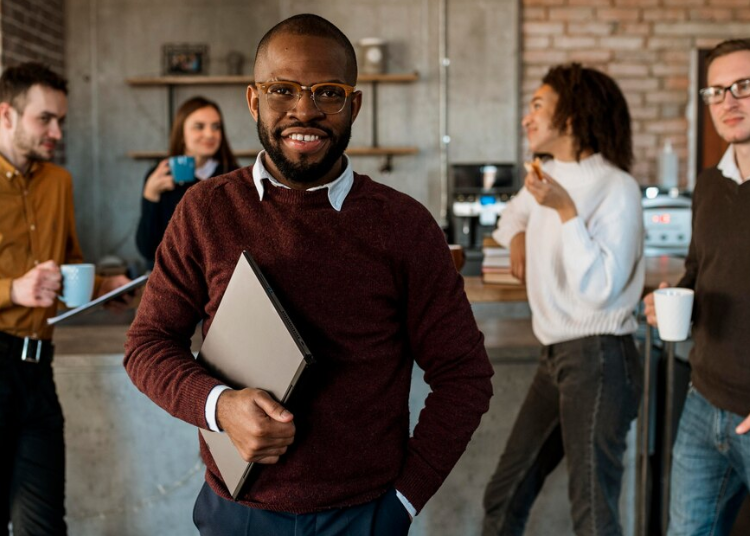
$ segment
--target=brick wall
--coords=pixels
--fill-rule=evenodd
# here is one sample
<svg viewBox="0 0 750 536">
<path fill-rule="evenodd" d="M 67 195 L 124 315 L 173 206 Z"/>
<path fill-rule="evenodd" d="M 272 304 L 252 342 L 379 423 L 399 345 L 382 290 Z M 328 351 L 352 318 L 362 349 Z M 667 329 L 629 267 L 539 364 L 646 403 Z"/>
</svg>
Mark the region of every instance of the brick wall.
<svg viewBox="0 0 750 536">
<path fill-rule="evenodd" d="M 0 0 L 0 28 L 2 52 L 0 56 L 0 63 L 3 67 L 31 60 L 47 63 L 55 72 L 64 73 L 64 0 Z"/>
<path fill-rule="evenodd" d="M 750 0 L 522 0 L 522 99 L 524 114 L 531 95 L 550 65 L 575 60 L 608 73 L 617 81 L 629 102 L 633 125 L 636 162 L 632 173 L 643 185 L 657 182 L 657 156 L 665 140 L 670 138 L 680 158 L 680 176 L 684 185 L 687 175 L 688 141 L 688 116 L 691 52 L 695 48 L 709 48 L 727 37 L 750 37 Z"/>
</svg>

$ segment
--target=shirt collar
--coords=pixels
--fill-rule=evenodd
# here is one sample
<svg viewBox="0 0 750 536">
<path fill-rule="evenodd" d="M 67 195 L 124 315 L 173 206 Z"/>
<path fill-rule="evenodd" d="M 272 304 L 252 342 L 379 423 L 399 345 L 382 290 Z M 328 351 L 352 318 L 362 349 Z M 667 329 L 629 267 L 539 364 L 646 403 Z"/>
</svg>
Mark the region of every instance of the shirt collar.
<svg viewBox="0 0 750 536">
<path fill-rule="evenodd" d="M 4 156 L 0 153 L 0 176 L 4 176 L 8 179 L 11 179 L 16 176 L 23 176 L 25 175 Z M 36 170 L 38 166 L 37 162 L 32 162 L 29 171 L 28 175 L 31 176 Z"/>
<path fill-rule="evenodd" d="M 344 154 L 346 165 L 344 170 L 338 178 L 329 183 L 311 188 L 306 191 L 310 192 L 326 188 L 328 190 L 328 198 L 331 205 L 336 211 L 340 211 L 344 201 L 351 189 L 353 185 L 354 180 L 352 167 L 350 159 Z M 266 169 L 263 163 L 263 155 L 267 152 L 261 151 L 258 155 L 252 169 L 253 171 L 253 180 L 261 201 L 263 200 L 265 188 L 262 180 L 267 179 L 274 187 L 290 188 L 275 179 Z"/>
<path fill-rule="evenodd" d="M 743 177 L 739 168 L 736 162 L 736 157 L 733 144 L 730 144 L 723 156 L 717 167 L 722 173 L 723 176 L 736 182 L 739 184 L 743 184 L 746 180 L 750 180 L 750 177 Z"/>
<path fill-rule="evenodd" d="M 212 177 L 217 168 L 219 163 L 216 159 L 210 158 L 200 167 L 195 169 L 194 176 L 201 180 L 204 180 Z"/>
</svg>

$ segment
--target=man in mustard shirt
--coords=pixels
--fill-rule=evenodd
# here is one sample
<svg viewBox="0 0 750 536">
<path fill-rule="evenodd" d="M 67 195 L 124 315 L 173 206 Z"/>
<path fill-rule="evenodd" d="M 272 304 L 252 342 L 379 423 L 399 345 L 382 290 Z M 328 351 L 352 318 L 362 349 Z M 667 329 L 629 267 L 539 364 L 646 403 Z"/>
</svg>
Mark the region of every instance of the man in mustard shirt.
<svg viewBox="0 0 750 536">
<path fill-rule="evenodd" d="M 61 283 L 60 264 L 84 262 L 75 228 L 71 174 L 49 162 L 62 135 L 62 124 L 67 111 L 67 81 L 41 64 L 27 63 L 5 69 L 0 78 L 0 535 L 5 534 L 11 520 L 14 536 L 65 535 L 63 415 L 55 390 L 51 365 L 53 350 L 51 342 L 52 329 L 45 321 L 55 314 Z M 100 295 L 129 282 L 125 275 L 97 279 L 94 295 Z"/>
</svg>

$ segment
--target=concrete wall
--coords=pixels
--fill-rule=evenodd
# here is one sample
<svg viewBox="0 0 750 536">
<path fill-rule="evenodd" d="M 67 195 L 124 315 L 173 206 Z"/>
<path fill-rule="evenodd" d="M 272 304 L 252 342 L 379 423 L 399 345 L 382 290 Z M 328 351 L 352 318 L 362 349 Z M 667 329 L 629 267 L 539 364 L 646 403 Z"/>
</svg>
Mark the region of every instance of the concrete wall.
<svg viewBox="0 0 750 536">
<path fill-rule="evenodd" d="M 441 179 L 439 131 L 439 74 L 440 2 L 429 0 L 361 0 L 248 2 L 244 0 L 166 0 L 156 3 L 143 0 L 70 0 L 66 2 L 66 59 L 71 88 L 67 136 L 68 165 L 75 178 L 78 225 L 85 254 L 93 261 L 109 253 L 129 259 L 138 259 L 133 237 L 139 214 L 140 191 L 149 163 L 128 158 L 127 151 L 167 149 L 167 89 L 130 87 L 124 81 L 129 77 L 161 74 L 161 48 L 164 43 L 207 43 L 210 48 L 209 74 L 227 73 L 226 55 L 235 49 L 246 56 L 245 72 L 250 74 L 256 41 L 275 23 L 297 12 L 315 12 L 333 21 L 355 42 L 364 37 L 378 36 L 388 40 L 388 72 L 419 71 L 420 81 L 410 85 L 380 85 L 378 126 L 380 145 L 414 145 L 420 149 L 419 155 L 394 158 L 392 174 L 380 174 L 383 158 L 355 157 L 355 168 L 420 200 L 440 219 L 441 205 Z M 515 0 L 451 0 L 447 2 L 450 67 L 449 119 L 450 159 L 455 162 L 517 161 L 518 4 Z M 199 92 L 218 101 L 222 106 L 231 144 L 238 149 L 259 148 L 254 122 L 247 111 L 243 87 L 203 88 L 181 88 L 176 95 L 176 104 Z M 371 89 L 363 84 L 365 104 L 353 132 L 352 146 L 371 143 Z"/>
</svg>

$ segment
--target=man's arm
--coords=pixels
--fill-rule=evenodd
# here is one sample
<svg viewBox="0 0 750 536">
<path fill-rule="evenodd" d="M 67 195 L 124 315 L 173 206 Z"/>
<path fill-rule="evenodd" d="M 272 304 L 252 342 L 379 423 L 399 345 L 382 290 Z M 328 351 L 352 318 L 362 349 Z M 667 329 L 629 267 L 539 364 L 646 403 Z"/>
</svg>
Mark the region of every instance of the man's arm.
<svg viewBox="0 0 750 536">
<path fill-rule="evenodd" d="M 204 207 L 183 204 L 176 212 L 165 236 L 166 245 L 144 291 L 136 317 L 128 333 L 124 365 L 134 384 L 151 399 L 171 414 L 189 423 L 206 429 L 205 404 L 210 390 L 221 382 L 213 378 L 197 363 L 190 350 L 191 338 L 199 321 L 203 319 L 205 305 L 208 301 L 208 289 L 200 246 L 195 237 L 201 233 L 201 227 L 207 225 Z"/>
<path fill-rule="evenodd" d="M 395 487 L 419 512 L 440 486 L 464 451 L 483 414 L 488 410 L 492 392 L 491 377 L 493 372 L 484 347 L 484 338 L 478 329 L 463 288 L 463 279 L 456 271 L 441 230 L 427 211 L 420 207 L 420 211 L 402 214 L 408 221 L 396 219 L 400 229 L 407 229 L 408 237 L 402 242 L 403 268 L 406 273 L 406 324 L 412 355 L 423 370 L 425 380 L 431 389 L 412 436 L 407 443 L 407 452 L 401 473 L 394 483 Z"/>
</svg>

